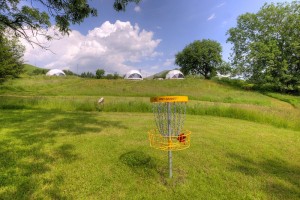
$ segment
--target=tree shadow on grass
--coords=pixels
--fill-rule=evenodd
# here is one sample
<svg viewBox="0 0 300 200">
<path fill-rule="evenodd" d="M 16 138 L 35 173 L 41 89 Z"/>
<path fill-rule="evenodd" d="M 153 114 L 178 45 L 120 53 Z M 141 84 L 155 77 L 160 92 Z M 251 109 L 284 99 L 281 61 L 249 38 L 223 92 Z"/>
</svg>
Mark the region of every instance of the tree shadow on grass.
<svg viewBox="0 0 300 200">
<path fill-rule="evenodd" d="M 120 156 L 120 161 L 124 164 L 128 166 L 132 171 L 140 176 L 144 176 L 148 178 L 151 177 L 156 178 L 158 177 L 160 181 L 163 185 L 176 186 L 177 184 L 181 184 L 185 182 L 186 177 L 186 173 L 184 170 L 174 167 L 173 166 L 174 177 L 171 179 L 168 178 L 169 174 L 169 170 L 167 161 L 163 163 L 166 165 L 161 166 L 159 161 L 153 157 L 141 151 L 134 150 L 125 153 Z"/>
<path fill-rule="evenodd" d="M 64 179 L 61 172 L 53 170 L 57 165 L 68 164 L 80 159 L 80 155 L 76 151 L 76 146 L 67 141 L 57 143 L 59 137 L 67 135 L 71 135 L 84 134 L 88 132 L 101 132 L 104 127 L 114 126 L 120 128 L 127 128 L 119 122 L 115 121 L 111 122 L 97 119 L 97 115 L 90 115 L 87 113 L 68 113 L 60 112 L 54 113 L 50 111 L 15 111 L 1 113 L 0 118 L 1 127 L 0 132 L 0 199 L 63 199 L 72 198 L 72 194 L 65 195 L 61 189 L 64 183 Z"/>
<path fill-rule="evenodd" d="M 80 114 L 76 113 L 68 113 L 63 116 L 65 117 L 60 117 L 52 120 L 48 127 L 51 132 L 55 132 L 59 131 L 61 135 L 77 135 L 89 133 L 100 133 L 104 128 L 113 127 L 120 129 L 126 129 L 128 128 L 121 123 L 122 122 L 116 121 L 110 121 L 98 118 L 98 116 L 94 114 L 88 113 L 80 112 Z"/>
<path fill-rule="evenodd" d="M 156 162 L 152 157 L 145 153 L 141 151 L 139 151 L 133 150 L 135 151 L 130 151 L 123 154 L 119 158 L 122 163 L 128 166 L 136 173 L 143 174 L 147 174 L 147 175 L 152 173 L 157 170 L 156 169 L 157 165 Z"/>
<path fill-rule="evenodd" d="M 264 181 L 266 181 L 266 185 L 264 189 L 267 193 L 279 199 L 300 199 L 300 170 L 299 166 L 292 165 L 287 162 L 280 159 L 265 159 L 262 161 L 256 162 L 244 156 L 237 154 L 229 154 L 227 155 L 235 160 L 231 167 L 232 170 L 251 176 L 264 176 L 269 177 Z"/>
</svg>

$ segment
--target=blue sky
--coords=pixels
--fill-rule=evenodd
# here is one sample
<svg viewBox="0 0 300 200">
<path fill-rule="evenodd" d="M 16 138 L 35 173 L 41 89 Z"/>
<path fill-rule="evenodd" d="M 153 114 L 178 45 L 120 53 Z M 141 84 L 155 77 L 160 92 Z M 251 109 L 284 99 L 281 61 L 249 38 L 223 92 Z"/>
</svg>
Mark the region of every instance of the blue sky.
<svg viewBox="0 0 300 200">
<path fill-rule="evenodd" d="M 140 4 L 129 4 L 125 12 L 116 12 L 113 8 L 113 0 L 93 0 L 90 5 L 98 9 L 98 16 L 89 18 L 79 25 L 71 25 L 72 33 L 69 38 L 65 38 L 51 43 L 51 49 L 55 54 L 44 51 L 36 47 L 33 49 L 26 44 L 27 50 L 25 54 L 25 61 L 38 66 L 46 68 L 53 68 L 68 69 L 80 73 L 84 71 L 89 71 L 94 72 L 99 68 L 103 69 L 108 73 L 117 73 L 122 74 L 131 69 L 140 69 L 145 76 L 168 69 L 173 69 L 177 67 L 174 63 L 176 53 L 180 51 L 187 45 L 195 40 L 210 39 L 217 41 L 222 45 L 223 51 L 222 55 L 224 60 L 228 60 L 230 52 L 230 44 L 226 43 L 227 38 L 226 33 L 230 28 L 236 26 L 236 21 L 238 16 L 247 12 L 256 13 L 265 3 L 276 2 L 285 2 L 279 1 L 244 0 L 240 1 L 235 0 L 213 0 L 209 1 L 199 0 L 142 0 Z"/>
</svg>

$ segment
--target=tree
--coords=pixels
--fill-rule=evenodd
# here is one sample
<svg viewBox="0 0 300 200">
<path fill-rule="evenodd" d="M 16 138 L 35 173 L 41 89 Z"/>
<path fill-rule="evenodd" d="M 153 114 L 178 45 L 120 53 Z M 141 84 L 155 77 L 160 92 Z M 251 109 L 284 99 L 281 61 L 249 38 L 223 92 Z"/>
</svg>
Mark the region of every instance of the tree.
<svg viewBox="0 0 300 200">
<path fill-rule="evenodd" d="M 23 61 L 22 59 L 24 51 L 25 50 L 23 46 L 19 44 L 17 39 L 15 38 L 9 39 L 5 37 L 3 36 L 5 35 L 0 35 L 0 83 L 5 81 L 6 79 L 11 78 L 17 78 L 23 71 Z"/>
<path fill-rule="evenodd" d="M 85 78 L 95 78 L 95 75 L 91 72 L 84 72 L 82 73 L 81 73 L 80 77 Z"/>
<path fill-rule="evenodd" d="M 15 36 L 24 38 L 29 42 L 42 46 L 39 42 L 35 42 L 28 33 L 36 35 L 44 35 L 48 40 L 53 38 L 52 36 L 42 31 L 51 28 L 51 21 L 55 21 L 55 25 L 57 26 L 60 33 L 67 34 L 70 32 L 70 24 L 80 24 L 86 18 L 90 16 L 97 16 L 97 10 L 89 5 L 87 0 L 71 0 L 67 1 L 59 0 L 44 0 L 28 1 L 29 7 L 26 2 L 17 0 L 0 0 L 0 34 L 9 29 Z M 131 2 L 139 3 L 140 0 L 115 0 L 113 6 L 116 11 L 124 11 L 128 3 Z"/>
<path fill-rule="evenodd" d="M 107 74 L 106 77 L 106 79 L 114 79 L 114 75 L 112 74 Z"/>
<path fill-rule="evenodd" d="M 230 29 L 227 33 L 229 36 L 227 41 L 233 43 L 232 63 L 235 71 L 246 79 L 260 87 L 270 87 L 273 89 L 285 92 L 290 91 L 295 91 L 300 83 L 300 39 L 299 35 L 300 31 L 300 6 L 299 2 L 288 3 L 266 4 L 255 14 L 251 13 L 247 13 L 240 16 L 238 18 L 236 27 Z"/>
<path fill-rule="evenodd" d="M 190 44 L 185 47 L 181 52 L 177 53 L 175 57 L 176 57 L 175 62 L 177 65 L 181 67 L 181 70 L 185 75 L 190 74 L 196 75 L 197 74 L 204 75 L 205 79 L 209 79 L 216 75 L 216 68 L 222 61 L 221 55 L 222 49 L 221 45 L 217 42 L 212 40 L 206 39 L 200 40 L 202 41 L 197 40 Z"/>
<path fill-rule="evenodd" d="M 64 73 L 68 76 L 78 76 L 78 75 L 70 70 L 63 70 Z"/>
<path fill-rule="evenodd" d="M 34 69 L 30 75 L 45 75 L 49 70 L 48 69 L 44 69 L 36 68 L 38 69 Z"/>
<path fill-rule="evenodd" d="M 217 73 L 218 71 L 220 75 L 226 75 L 230 74 L 228 75 L 233 75 L 232 73 L 232 69 L 229 62 L 223 61 L 217 66 Z"/>
<path fill-rule="evenodd" d="M 96 72 L 96 78 L 99 79 L 103 78 L 104 77 L 105 71 L 102 69 L 97 69 Z"/>
</svg>

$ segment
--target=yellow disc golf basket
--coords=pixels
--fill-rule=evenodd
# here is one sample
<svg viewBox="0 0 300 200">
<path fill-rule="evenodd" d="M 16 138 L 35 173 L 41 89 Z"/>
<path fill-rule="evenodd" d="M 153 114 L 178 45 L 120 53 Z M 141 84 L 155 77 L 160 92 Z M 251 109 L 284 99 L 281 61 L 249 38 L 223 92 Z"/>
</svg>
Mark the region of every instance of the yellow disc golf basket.
<svg viewBox="0 0 300 200">
<path fill-rule="evenodd" d="M 190 138 L 191 132 L 187 130 L 183 130 L 184 123 L 186 111 L 186 104 L 188 101 L 188 96 L 160 96 L 150 98 L 150 100 L 153 105 L 153 111 L 156 125 L 156 129 L 149 131 L 149 136 L 150 146 L 157 149 L 168 151 L 169 159 L 169 177 L 172 178 L 172 151 L 176 151 L 185 149 L 190 147 Z"/>
</svg>

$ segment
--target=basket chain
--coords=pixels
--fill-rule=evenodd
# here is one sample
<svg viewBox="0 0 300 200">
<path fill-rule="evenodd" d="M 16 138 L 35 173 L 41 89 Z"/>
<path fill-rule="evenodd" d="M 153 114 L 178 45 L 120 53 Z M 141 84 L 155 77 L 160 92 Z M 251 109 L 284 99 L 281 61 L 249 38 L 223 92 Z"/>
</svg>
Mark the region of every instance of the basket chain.
<svg viewBox="0 0 300 200">
<path fill-rule="evenodd" d="M 178 103 L 170 103 L 170 107 L 171 127 L 170 125 L 172 135 L 179 135 L 182 130 L 184 123 L 186 111 L 186 103 L 182 102 Z M 168 136 L 168 103 L 154 103 L 153 106 L 153 112 L 157 128 L 160 133 L 164 136 Z"/>
</svg>

